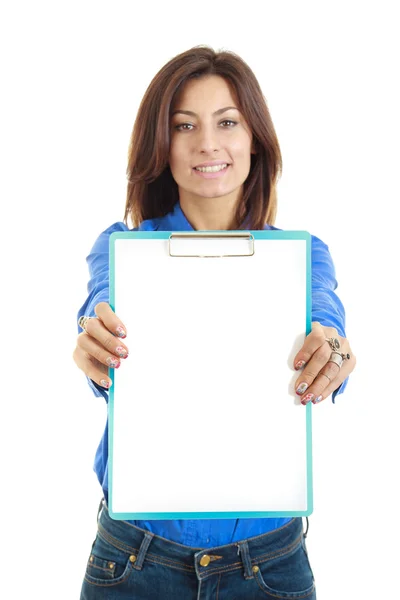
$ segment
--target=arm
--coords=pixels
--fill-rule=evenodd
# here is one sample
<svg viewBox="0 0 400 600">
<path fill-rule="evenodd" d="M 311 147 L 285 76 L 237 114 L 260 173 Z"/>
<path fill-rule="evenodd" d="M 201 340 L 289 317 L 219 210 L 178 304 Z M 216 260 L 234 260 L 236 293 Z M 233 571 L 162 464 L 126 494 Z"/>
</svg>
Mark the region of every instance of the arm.
<svg viewBox="0 0 400 600">
<path fill-rule="evenodd" d="M 109 303 L 109 238 L 111 234 L 116 231 L 129 231 L 128 227 L 122 222 L 117 222 L 102 232 L 95 242 L 89 254 L 86 258 L 89 270 L 90 279 L 87 286 L 88 296 L 85 302 L 79 310 L 77 317 L 77 321 L 83 315 L 92 317 L 96 316 L 94 308 L 98 303 L 103 301 Z M 100 386 L 88 377 L 86 377 L 87 381 L 95 396 L 102 397 L 108 402 L 108 391 L 104 388 Z M 83 333 L 81 328 L 78 324 L 78 333 Z"/>
</svg>

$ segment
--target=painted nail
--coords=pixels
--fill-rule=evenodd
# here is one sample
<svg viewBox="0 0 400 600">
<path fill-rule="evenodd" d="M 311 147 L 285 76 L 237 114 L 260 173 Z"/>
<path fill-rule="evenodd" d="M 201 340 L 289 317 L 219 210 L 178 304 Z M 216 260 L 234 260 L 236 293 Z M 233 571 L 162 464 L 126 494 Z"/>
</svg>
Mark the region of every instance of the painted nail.
<svg viewBox="0 0 400 600">
<path fill-rule="evenodd" d="M 126 333 L 124 329 L 120 326 L 119 325 L 116 329 L 116 333 L 118 337 L 124 338 L 126 337 Z"/>
<path fill-rule="evenodd" d="M 322 395 L 320 395 L 312 401 L 314 404 L 318 403 L 322 401 Z"/>
<path fill-rule="evenodd" d="M 106 360 L 106 364 L 107 363 L 109 367 L 114 368 L 119 368 L 120 366 L 120 361 L 117 359 L 112 357 L 108 357 Z"/>
<path fill-rule="evenodd" d="M 296 390 L 296 392 L 298 395 L 302 395 L 306 390 L 308 386 L 309 385 L 305 382 L 301 382 Z"/>
<path fill-rule="evenodd" d="M 108 388 L 110 387 L 112 382 L 108 382 L 107 380 L 102 379 L 101 381 L 100 379 L 100 384 L 104 387 Z"/>
<path fill-rule="evenodd" d="M 301 403 L 304 405 L 305 405 L 311 401 L 314 397 L 314 394 L 310 393 L 309 393 L 302 399 Z"/>
<path fill-rule="evenodd" d="M 300 369 L 305 365 L 305 361 L 304 360 L 299 360 L 296 364 L 295 366 L 295 370 L 299 370 Z"/>
<path fill-rule="evenodd" d="M 126 349 L 121 346 L 118 346 L 115 350 L 115 354 L 122 358 L 126 358 L 127 354 L 128 354 Z"/>
</svg>

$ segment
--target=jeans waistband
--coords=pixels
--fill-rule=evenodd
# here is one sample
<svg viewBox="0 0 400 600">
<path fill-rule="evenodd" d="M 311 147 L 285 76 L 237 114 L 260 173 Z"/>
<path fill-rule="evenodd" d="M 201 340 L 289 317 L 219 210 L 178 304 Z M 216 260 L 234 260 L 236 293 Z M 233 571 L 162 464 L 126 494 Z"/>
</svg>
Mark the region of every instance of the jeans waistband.
<svg viewBox="0 0 400 600">
<path fill-rule="evenodd" d="M 172 567 L 194 572 L 202 579 L 218 572 L 225 572 L 244 567 L 244 578 L 250 578 L 254 576 L 253 567 L 257 564 L 272 560 L 294 552 L 302 541 L 303 535 L 302 517 L 296 517 L 278 529 L 250 538 L 229 544 L 205 549 L 186 546 L 169 540 L 145 530 L 125 521 L 111 519 L 104 498 L 99 506 L 98 521 L 98 532 L 107 542 L 126 554 L 134 562 L 134 569 L 141 569 L 145 560 Z"/>
</svg>

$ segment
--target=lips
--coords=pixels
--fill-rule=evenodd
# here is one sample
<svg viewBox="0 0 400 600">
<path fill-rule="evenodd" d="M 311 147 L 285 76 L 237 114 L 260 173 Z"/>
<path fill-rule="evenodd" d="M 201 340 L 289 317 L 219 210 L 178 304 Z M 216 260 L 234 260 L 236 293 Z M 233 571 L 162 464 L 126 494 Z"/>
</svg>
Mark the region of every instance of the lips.
<svg viewBox="0 0 400 600">
<path fill-rule="evenodd" d="M 215 171 L 205 171 L 194 168 L 192 169 L 195 173 L 195 177 L 200 177 L 204 179 L 215 179 L 224 177 L 225 173 L 227 173 L 229 169 L 230 164 L 227 164 L 227 166 L 222 168 Z"/>
</svg>

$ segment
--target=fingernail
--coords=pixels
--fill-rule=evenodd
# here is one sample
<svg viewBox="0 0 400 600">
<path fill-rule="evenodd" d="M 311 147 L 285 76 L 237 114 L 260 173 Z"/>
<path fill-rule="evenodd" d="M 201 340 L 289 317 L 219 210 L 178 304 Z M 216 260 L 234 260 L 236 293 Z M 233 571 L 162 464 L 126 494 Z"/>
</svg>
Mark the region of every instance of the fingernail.
<svg viewBox="0 0 400 600">
<path fill-rule="evenodd" d="M 312 401 L 314 404 L 318 403 L 322 401 L 322 395 L 320 395 Z"/>
<path fill-rule="evenodd" d="M 296 392 L 298 395 L 302 395 L 306 390 L 308 386 L 309 385 L 305 382 L 301 382 L 296 390 Z"/>
<path fill-rule="evenodd" d="M 304 405 L 305 405 L 311 401 L 314 397 L 314 394 L 310 393 L 309 393 L 302 399 L 301 403 Z"/>
<path fill-rule="evenodd" d="M 126 336 L 126 333 L 124 329 L 120 326 L 119 325 L 116 329 L 117 336 L 123 338 L 127 337 Z"/>
<path fill-rule="evenodd" d="M 300 369 L 305 365 L 305 361 L 303 360 L 299 360 L 295 365 L 295 370 L 299 370 Z"/>
<path fill-rule="evenodd" d="M 120 366 L 120 361 L 117 359 L 112 357 L 108 357 L 106 360 L 106 363 L 112 368 L 119 368 Z"/>
<path fill-rule="evenodd" d="M 115 354 L 116 354 L 122 358 L 125 358 L 127 355 L 128 354 L 126 349 L 120 346 L 118 346 L 115 350 Z"/>
<path fill-rule="evenodd" d="M 103 387 L 108 388 L 110 387 L 112 382 L 110 382 L 106 380 L 102 379 L 101 381 L 100 379 L 100 383 Z"/>
</svg>

